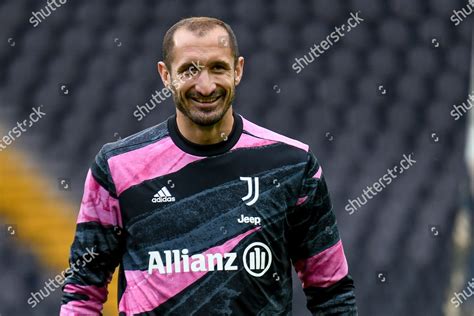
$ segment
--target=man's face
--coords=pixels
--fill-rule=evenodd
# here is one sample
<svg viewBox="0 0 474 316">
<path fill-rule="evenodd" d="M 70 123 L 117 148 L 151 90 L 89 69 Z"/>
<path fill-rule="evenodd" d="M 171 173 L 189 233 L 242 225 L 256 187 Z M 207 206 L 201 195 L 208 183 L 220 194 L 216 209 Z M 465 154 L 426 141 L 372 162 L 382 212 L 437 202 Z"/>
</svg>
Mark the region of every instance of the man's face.
<svg viewBox="0 0 474 316">
<path fill-rule="evenodd" d="M 206 126 L 212 125 L 220 121 L 232 104 L 235 96 L 235 87 L 240 82 L 243 66 L 243 58 L 240 56 L 235 66 L 233 54 L 228 44 L 228 33 L 222 28 L 217 26 L 202 37 L 197 37 L 194 33 L 183 28 L 177 30 L 174 36 L 174 46 L 172 51 L 171 70 L 167 68 L 161 61 L 158 66 L 160 74 L 166 85 L 171 86 L 174 101 L 178 110 L 197 125 Z"/>
</svg>

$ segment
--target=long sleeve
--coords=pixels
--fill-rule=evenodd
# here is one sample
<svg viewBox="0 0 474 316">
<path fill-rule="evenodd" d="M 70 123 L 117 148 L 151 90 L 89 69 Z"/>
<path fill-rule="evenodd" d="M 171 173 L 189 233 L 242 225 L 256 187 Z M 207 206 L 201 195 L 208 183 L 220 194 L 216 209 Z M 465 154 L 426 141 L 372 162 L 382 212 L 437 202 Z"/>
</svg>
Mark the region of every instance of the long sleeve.
<svg viewBox="0 0 474 316">
<path fill-rule="evenodd" d="M 120 210 L 118 201 L 114 194 L 115 190 L 106 161 L 99 152 L 87 175 L 82 202 L 79 211 L 74 239 L 70 252 L 69 263 L 70 267 L 66 270 L 68 275 L 62 288 L 63 293 L 60 316 L 85 315 L 100 315 L 108 294 L 107 286 L 111 279 L 114 271 L 121 259 L 123 246 L 122 224 Z"/>
<path fill-rule="evenodd" d="M 357 315 L 353 281 L 348 272 L 348 267 L 343 248 L 339 235 L 335 215 L 332 210 L 332 205 L 322 170 L 317 160 L 312 153 L 308 151 L 308 159 L 299 195 L 295 207 L 289 211 L 288 220 L 290 226 L 289 243 L 289 248 L 291 259 L 300 279 L 307 298 L 307 306 L 313 315 Z"/>
</svg>

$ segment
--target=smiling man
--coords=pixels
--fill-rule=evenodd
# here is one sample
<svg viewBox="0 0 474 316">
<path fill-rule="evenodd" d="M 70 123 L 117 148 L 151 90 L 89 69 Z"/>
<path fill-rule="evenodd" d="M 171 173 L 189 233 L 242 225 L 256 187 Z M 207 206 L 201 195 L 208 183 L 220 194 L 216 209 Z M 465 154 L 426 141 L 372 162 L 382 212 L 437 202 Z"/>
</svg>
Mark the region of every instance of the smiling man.
<svg viewBox="0 0 474 316">
<path fill-rule="evenodd" d="M 163 61 L 158 63 L 158 71 L 165 85 L 173 92 L 176 114 L 159 124 L 121 140 L 103 146 L 88 172 L 74 240 L 71 250 L 70 262 L 75 262 L 90 248 L 95 247 L 99 255 L 69 276 L 63 288 L 61 315 L 99 315 L 107 298 L 107 286 L 116 267 L 120 265 L 118 306 L 121 315 L 291 315 L 292 297 L 292 266 L 296 269 L 307 298 L 307 308 L 315 315 L 357 315 L 353 286 L 322 169 L 307 145 L 254 124 L 234 111 L 235 87 L 241 82 L 245 59 L 239 55 L 237 41 L 231 28 L 220 20 L 204 17 L 183 19 L 169 29 L 163 40 Z"/>
</svg>

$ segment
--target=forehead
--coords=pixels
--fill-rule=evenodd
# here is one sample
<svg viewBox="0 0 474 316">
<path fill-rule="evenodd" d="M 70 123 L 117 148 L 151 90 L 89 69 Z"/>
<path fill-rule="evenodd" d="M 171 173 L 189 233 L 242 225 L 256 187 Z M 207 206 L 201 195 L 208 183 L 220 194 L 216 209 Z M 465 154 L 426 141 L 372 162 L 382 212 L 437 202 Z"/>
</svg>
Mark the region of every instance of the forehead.
<svg viewBox="0 0 474 316">
<path fill-rule="evenodd" d="M 191 31 L 181 28 L 176 31 L 174 35 L 173 62 L 177 65 L 191 61 L 200 61 L 204 63 L 212 60 L 219 59 L 228 60 L 229 62 L 233 59 L 232 52 L 229 46 L 229 37 L 227 31 L 221 27 L 217 26 L 212 29 L 207 31 L 206 34 L 201 37 Z"/>
</svg>

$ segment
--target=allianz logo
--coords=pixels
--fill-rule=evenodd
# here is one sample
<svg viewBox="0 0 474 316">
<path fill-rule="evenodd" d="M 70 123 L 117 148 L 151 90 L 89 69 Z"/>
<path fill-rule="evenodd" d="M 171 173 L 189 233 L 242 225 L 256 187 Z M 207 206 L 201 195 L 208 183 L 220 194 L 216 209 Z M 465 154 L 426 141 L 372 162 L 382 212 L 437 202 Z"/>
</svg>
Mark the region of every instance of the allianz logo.
<svg viewBox="0 0 474 316">
<path fill-rule="evenodd" d="M 196 254 L 189 256 L 189 249 L 177 250 L 167 250 L 163 251 L 164 259 L 160 251 L 152 251 L 148 252 L 149 256 L 149 260 L 148 273 L 151 274 L 156 270 L 161 274 L 198 272 L 217 271 L 237 271 L 239 268 L 238 263 L 238 254 L 235 252 L 229 252 L 209 254 Z M 242 262 L 245 270 L 251 275 L 255 277 L 260 277 L 266 273 L 272 262 L 272 253 L 269 247 L 265 244 L 261 242 L 253 242 L 245 248 L 242 258 Z"/>
</svg>

